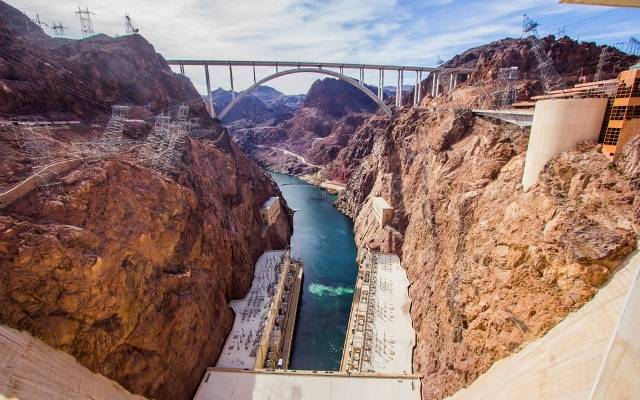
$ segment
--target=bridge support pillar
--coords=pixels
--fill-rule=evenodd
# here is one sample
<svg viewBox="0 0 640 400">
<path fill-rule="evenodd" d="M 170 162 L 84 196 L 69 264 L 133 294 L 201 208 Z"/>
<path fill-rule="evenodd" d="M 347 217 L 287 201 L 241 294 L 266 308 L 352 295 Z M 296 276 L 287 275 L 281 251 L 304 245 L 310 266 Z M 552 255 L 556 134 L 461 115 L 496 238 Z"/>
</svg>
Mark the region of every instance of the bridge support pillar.
<svg viewBox="0 0 640 400">
<path fill-rule="evenodd" d="M 456 73 L 458 72 L 454 73 L 454 77 L 453 88 L 455 89 L 457 87 L 458 79 L 458 73 Z"/>
<path fill-rule="evenodd" d="M 420 76 L 418 75 L 418 71 L 416 71 L 416 83 L 413 87 L 413 106 L 416 107 L 418 106 L 418 84 L 420 81 Z"/>
<path fill-rule="evenodd" d="M 235 99 L 234 83 L 233 78 L 232 67 L 233 66 L 229 65 L 229 69 L 230 81 L 231 87 L 232 99 Z"/>
<path fill-rule="evenodd" d="M 416 106 L 418 106 L 420 104 L 422 93 L 422 71 L 421 69 L 418 73 L 418 95 L 417 102 Z"/>
<path fill-rule="evenodd" d="M 396 81 L 396 107 L 400 107 L 400 70 L 398 70 L 398 78 Z"/>
<path fill-rule="evenodd" d="M 185 75 L 185 72 L 184 65 L 180 64 L 179 67 L 180 73 L 181 75 Z"/>
<path fill-rule="evenodd" d="M 212 118 L 216 118 L 215 110 L 213 104 L 211 91 L 210 78 L 208 66 L 207 64 L 204 65 L 205 73 L 206 84 L 207 94 L 207 100 L 209 108 L 209 113 Z"/>
<path fill-rule="evenodd" d="M 435 97 L 436 86 L 437 82 L 437 72 L 431 72 L 432 83 L 431 94 L 432 97 Z"/>
</svg>

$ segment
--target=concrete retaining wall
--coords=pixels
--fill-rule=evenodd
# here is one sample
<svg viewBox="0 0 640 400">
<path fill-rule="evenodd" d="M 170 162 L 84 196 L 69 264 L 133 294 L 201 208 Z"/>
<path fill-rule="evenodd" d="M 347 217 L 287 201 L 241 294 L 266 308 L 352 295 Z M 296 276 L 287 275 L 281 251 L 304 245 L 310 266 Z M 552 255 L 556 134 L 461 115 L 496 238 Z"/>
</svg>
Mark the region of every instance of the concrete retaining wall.
<svg viewBox="0 0 640 400">
<path fill-rule="evenodd" d="M 70 400 L 144 400 L 143 397 L 132 395 L 117 383 L 103 376 L 92 372 L 80 364 L 70 355 L 54 349 L 25 332 L 20 331 L 0 325 L 0 399 L 43 400 L 65 399 Z"/>
<path fill-rule="evenodd" d="M 527 151 L 522 183 L 524 190 L 527 190 L 536 183 L 540 172 L 548 161 L 558 154 L 565 151 L 580 142 L 587 141 L 597 141 L 603 120 L 607 102 L 607 98 L 589 98 L 585 99 L 567 99 L 545 100 L 536 102 L 531 132 Z"/>
</svg>

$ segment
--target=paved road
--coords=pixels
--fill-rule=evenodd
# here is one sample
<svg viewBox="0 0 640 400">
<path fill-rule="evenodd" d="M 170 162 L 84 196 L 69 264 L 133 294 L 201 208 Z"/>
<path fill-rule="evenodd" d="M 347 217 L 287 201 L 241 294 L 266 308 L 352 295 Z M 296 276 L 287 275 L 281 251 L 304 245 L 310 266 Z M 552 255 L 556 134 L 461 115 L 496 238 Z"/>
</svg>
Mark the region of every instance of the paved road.
<svg viewBox="0 0 640 400">
<path fill-rule="evenodd" d="M 303 157 L 288 150 L 276 147 L 261 145 L 255 145 L 255 147 L 262 148 L 268 148 L 278 150 L 290 155 L 296 158 L 301 162 L 307 165 L 318 168 L 323 168 L 323 166 L 321 165 L 317 165 L 310 163 Z"/>
</svg>

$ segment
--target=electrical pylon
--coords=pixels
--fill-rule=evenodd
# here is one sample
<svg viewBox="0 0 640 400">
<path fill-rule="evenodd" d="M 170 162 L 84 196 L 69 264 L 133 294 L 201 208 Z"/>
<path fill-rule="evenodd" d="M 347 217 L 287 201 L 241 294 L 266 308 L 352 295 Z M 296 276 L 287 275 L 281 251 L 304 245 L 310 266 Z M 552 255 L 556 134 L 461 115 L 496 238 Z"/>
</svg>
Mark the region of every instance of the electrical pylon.
<svg viewBox="0 0 640 400">
<path fill-rule="evenodd" d="M 552 59 L 549 57 L 544 49 L 538 34 L 537 28 L 539 24 L 525 14 L 523 22 L 523 34 L 527 35 L 531 43 L 531 48 L 536 58 L 542 86 L 545 94 L 549 93 L 559 82 L 559 76 L 554 67 Z"/>
<path fill-rule="evenodd" d="M 81 31 L 83 38 L 89 37 L 94 35 L 94 31 L 91 16 L 95 14 L 88 9 L 88 7 L 83 10 L 80 8 L 74 13 L 79 16 L 81 25 Z"/>
</svg>

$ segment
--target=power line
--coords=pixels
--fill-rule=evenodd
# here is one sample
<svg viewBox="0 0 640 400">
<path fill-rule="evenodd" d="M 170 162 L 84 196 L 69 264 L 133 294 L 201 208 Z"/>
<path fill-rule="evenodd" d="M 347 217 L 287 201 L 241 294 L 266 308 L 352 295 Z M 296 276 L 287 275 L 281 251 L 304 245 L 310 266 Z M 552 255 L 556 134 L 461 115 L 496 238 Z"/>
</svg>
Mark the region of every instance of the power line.
<svg viewBox="0 0 640 400">
<path fill-rule="evenodd" d="M 571 23 L 564 25 L 564 28 L 569 28 L 567 27 L 575 28 L 575 26 L 579 26 L 587 23 L 587 22 L 591 23 L 592 20 L 610 16 L 610 15 L 620 11 L 620 9 L 612 9 L 614 10 L 609 10 L 599 14 L 592 16 L 579 20 L 577 20 Z"/>
<path fill-rule="evenodd" d="M 135 27 L 132 20 L 128 14 L 125 14 L 125 28 L 126 34 L 137 34 L 139 31 L 139 29 Z"/>
<path fill-rule="evenodd" d="M 60 37 L 64 36 L 65 30 L 69 28 L 64 26 L 63 26 L 61 21 L 59 21 L 57 25 L 55 22 L 54 22 L 51 27 L 52 31 L 53 30 L 55 38 L 56 37 Z"/>
<path fill-rule="evenodd" d="M 525 14 L 523 17 L 523 35 L 527 35 L 531 43 L 531 48 L 534 54 L 538 64 L 538 69 L 540 74 L 540 78 L 545 94 L 549 93 L 557 83 L 559 81 L 559 77 L 554 67 L 551 59 L 543 48 L 537 29 L 539 24 Z"/>
<path fill-rule="evenodd" d="M 87 6 L 84 11 L 79 7 L 75 14 L 79 16 L 80 19 L 81 31 L 83 38 L 89 37 L 94 35 L 94 31 L 92 22 L 91 15 L 96 15 L 90 11 Z"/>
</svg>

